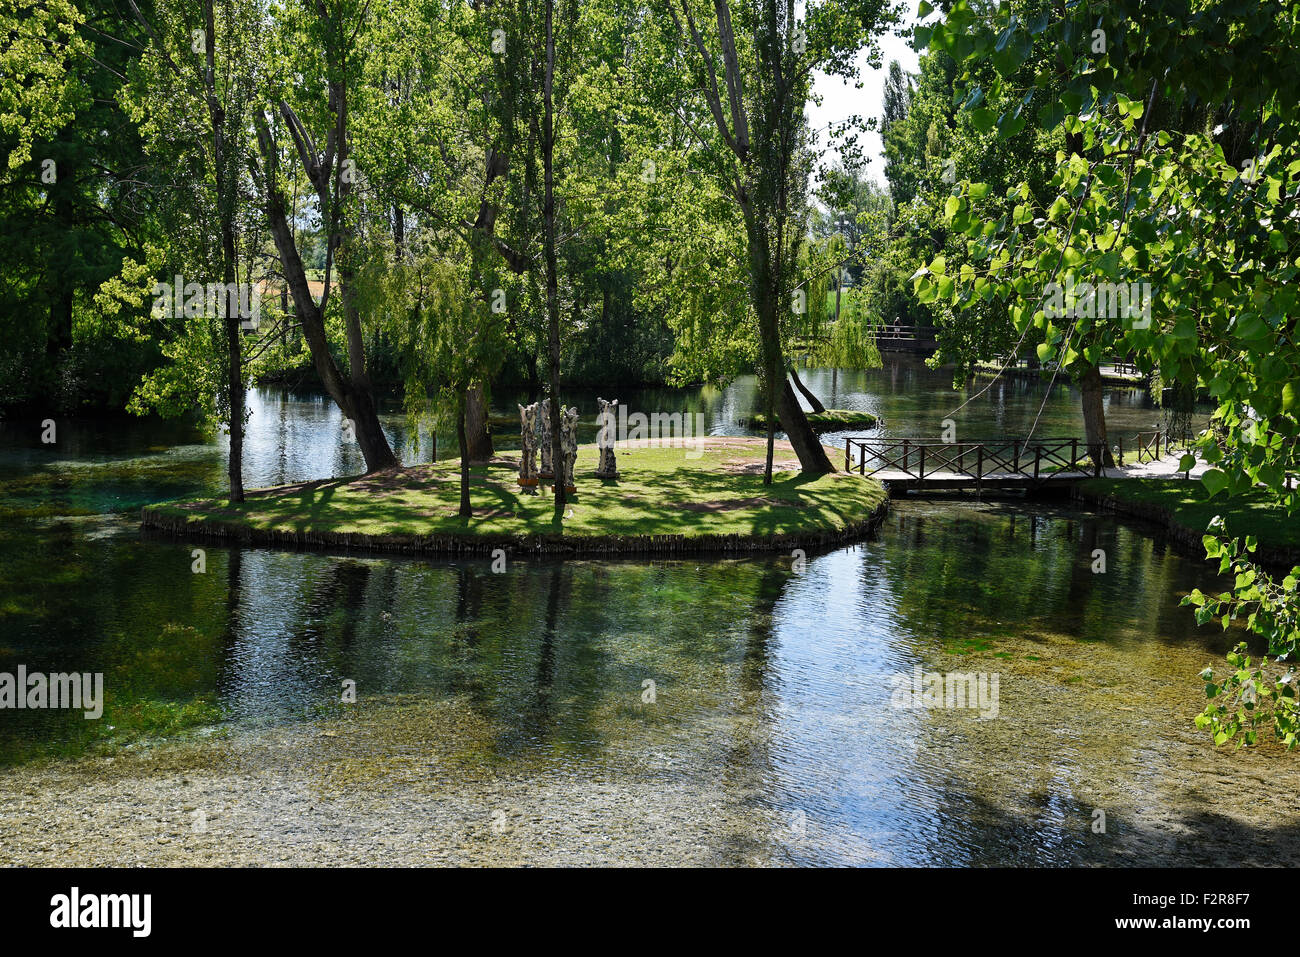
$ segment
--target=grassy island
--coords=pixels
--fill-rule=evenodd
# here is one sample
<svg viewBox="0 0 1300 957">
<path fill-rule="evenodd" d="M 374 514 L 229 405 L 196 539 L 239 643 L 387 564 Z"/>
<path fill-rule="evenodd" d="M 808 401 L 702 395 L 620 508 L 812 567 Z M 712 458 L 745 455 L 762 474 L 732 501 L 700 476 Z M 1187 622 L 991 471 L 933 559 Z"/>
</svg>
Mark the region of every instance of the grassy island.
<svg viewBox="0 0 1300 957">
<path fill-rule="evenodd" d="M 828 409 L 822 412 L 809 412 L 805 413 L 812 430 L 817 433 L 850 429 L 870 429 L 877 425 L 877 417 L 870 413 L 854 410 Z M 762 431 L 767 429 L 766 413 L 758 412 L 740 420 L 740 425 L 745 428 Z"/>
<path fill-rule="evenodd" d="M 799 546 L 829 545 L 865 535 L 879 523 L 887 508 L 887 493 L 877 481 L 836 473 L 816 477 L 800 476 L 790 444 L 777 442 L 773 485 L 763 486 L 764 442 L 759 439 L 708 437 L 699 448 L 632 448 L 618 451 L 619 479 L 603 481 L 592 475 L 598 459 L 595 446 L 580 446 L 576 466 L 578 491 L 557 519 L 549 487 L 540 495 L 525 495 L 516 482 L 519 452 L 508 452 L 471 469 L 473 517 L 458 517 L 459 460 L 453 459 L 348 478 L 322 480 L 251 491 L 241 505 L 213 499 L 164 503 L 143 508 L 143 526 L 175 533 L 284 545 L 336 547 L 412 552 L 487 552 L 499 547 L 536 552 L 681 552 L 783 550 Z"/>
</svg>

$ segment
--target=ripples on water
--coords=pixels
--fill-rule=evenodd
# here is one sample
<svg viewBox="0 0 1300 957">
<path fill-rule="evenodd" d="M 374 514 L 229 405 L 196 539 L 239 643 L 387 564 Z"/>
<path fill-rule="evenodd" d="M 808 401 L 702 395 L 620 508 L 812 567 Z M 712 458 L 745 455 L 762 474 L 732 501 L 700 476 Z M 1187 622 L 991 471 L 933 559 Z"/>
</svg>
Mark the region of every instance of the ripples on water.
<svg viewBox="0 0 1300 957">
<path fill-rule="evenodd" d="M 354 680 L 362 700 L 446 702 L 486 731 L 465 743 L 457 760 L 541 780 L 632 780 L 687 798 L 674 828 L 710 835 L 714 863 L 1047 864 L 1194 860 L 1215 827 L 1245 848 L 1272 848 L 1267 829 L 1224 823 L 1239 804 L 1239 791 L 1206 784 L 1207 768 L 1262 768 L 1262 758 L 1229 759 L 1211 749 L 1189 723 L 1201 706 L 1194 675 L 1236 639 L 1197 628 L 1178 598 L 1208 577 L 1202 563 L 1173 554 L 1153 530 L 1033 502 L 902 501 L 874 541 L 813 556 L 800 574 L 787 556 L 691 561 L 512 561 L 507 574 L 493 575 L 488 562 L 221 548 L 206 543 L 207 574 L 191 574 L 191 543 L 139 535 L 132 511 L 142 503 L 220 487 L 220 450 L 173 426 L 141 426 L 100 442 L 87 431 L 53 454 L 17 439 L 10 423 L 0 472 L 7 516 L 0 530 L 0 669 L 104 671 L 110 704 L 104 724 L 129 732 L 171 731 L 215 717 L 251 731 L 338 716 L 341 683 Z M 356 472 L 360 460 L 334 440 L 338 411 L 317 396 L 287 401 L 259 392 L 250 431 L 249 486 Z M 863 375 L 812 373 L 807 378 L 835 404 L 884 412 L 887 430 L 952 401 L 927 370 L 908 367 L 865 391 Z M 972 711 L 893 709 L 891 676 L 915 670 L 999 673 L 999 718 L 983 722 Z M 104 732 L 61 714 L 8 712 L 0 723 L 0 749 L 9 762 L 52 751 L 74 754 Z M 1015 432 L 1037 397 L 1030 403 L 990 397 L 971 420 L 985 434 Z M 746 403 L 743 385 L 716 396 L 695 395 L 723 432 L 726 412 Z M 1262 782 L 1252 794 L 1259 815 L 1290 804 L 1287 788 Z M 1073 408 L 1068 393 L 1050 403 L 1049 431 L 1066 433 Z M 396 416 L 388 425 L 409 459 L 419 447 Z M 1092 549 L 1106 550 L 1107 574 L 1091 573 Z M 1090 832 L 1097 808 L 1108 813 L 1107 836 Z M 1156 414 L 1132 398 L 1133 425 Z M 654 681 L 655 702 L 644 703 L 645 681 Z"/>
</svg>

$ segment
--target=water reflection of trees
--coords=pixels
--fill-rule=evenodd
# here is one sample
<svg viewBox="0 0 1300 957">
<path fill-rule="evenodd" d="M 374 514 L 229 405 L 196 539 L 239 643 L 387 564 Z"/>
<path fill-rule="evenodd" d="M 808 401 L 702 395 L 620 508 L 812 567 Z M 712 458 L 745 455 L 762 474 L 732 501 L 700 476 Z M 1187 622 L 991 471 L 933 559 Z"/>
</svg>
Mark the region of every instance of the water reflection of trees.
<svg viewBox="0 0 1300 957">
<path fill-rule="evenodd" d="M 892 518 L 890 561 L 881 568 L 898 600 L 898 613 L 917 638 L 951 642 L 962 637 L 1038 630 L 1088 640 L 1117 640 L 1135 629 L 1167 640 L 1192 636 L 1195 623 L 1177 609 L 1180 595 L 1204 570 L 1177 555 L 1168 554 L 1153 536 L 1109 516 L 1074 513 L 1020 502 L 990 502 L 965 508 L 959 502 L 946 504 L 901 504 Z M 1096 551 L 1104 552 L 1105 573 L 1092 572 Z"/>
<path fill-rule="evenodd" d="M 342 678 L 356 679 L 359 695 L 410 691 L 464 699 L 499 729 L 497 747 L 503 755 L 526 749 L 599 751 L 611 737 L 636 735 L 635 722 L 688 720 L 699 708 L 729 710 L 762 693 L 767 655 L 764 636 L 785 572 L 748 562 L 666 563 L 512 561 L 504 574 L 492 574 L 489 560 L 434 561 L 361 559 L 253 550 L 237 560 L 229 592 L 223 685 L 241 711 L 294 709 L 294 702 L 335 702 Z M 639 709 L 643 681 L 653 678 L 662 691 L 654 710 Z"/>
</svg>

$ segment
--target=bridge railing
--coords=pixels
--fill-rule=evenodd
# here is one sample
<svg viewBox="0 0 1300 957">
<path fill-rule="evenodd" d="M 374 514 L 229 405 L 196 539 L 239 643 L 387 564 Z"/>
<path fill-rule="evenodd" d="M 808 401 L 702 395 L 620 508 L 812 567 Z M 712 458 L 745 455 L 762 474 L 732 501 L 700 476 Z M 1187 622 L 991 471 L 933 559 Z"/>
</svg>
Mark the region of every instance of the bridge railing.
<svg viewBox="0 0 1300 957">
<path fill-rule="evenodd" d="M 896 323 L 885 323 L 874 328 L 873 332 L 877 340 L 892 341 L 928 341 L 934 338 L 934 330 L 929 327 L 918 327 L 912 324 Z"/>
<path fill-rule="evenodd" d="M 1103 460 L 1101 443 L 1090 444 L 1077 438 L 1023 440 L 1017 439 L 970 442 L 945 442 L 941 440 L 908 438 L 895 439 L 846 438 L 845 470 L 869 476 L 888 471 L 901 473 L 906 479 L 920 481 L 939 475 L 962 477 L 977 480 L 1019 478 L 1038 480 L 1045 476 L 1073 473 L 1100 475 Z"/>
<path fill-rule="evenodd" d="M 1141 432 L 1137 433 L 1132 442 L 1135 462 L 1139 464 L 1158 460 L 1176 450 L 1187 450 L 1191 445 L 1192 435 L 1175 435 L 1163 429 Z M 1121 466 L 1125 464 L 1125 448 L 1122 436 L 1116 443 L 1116 463 Z"/>
</svg>

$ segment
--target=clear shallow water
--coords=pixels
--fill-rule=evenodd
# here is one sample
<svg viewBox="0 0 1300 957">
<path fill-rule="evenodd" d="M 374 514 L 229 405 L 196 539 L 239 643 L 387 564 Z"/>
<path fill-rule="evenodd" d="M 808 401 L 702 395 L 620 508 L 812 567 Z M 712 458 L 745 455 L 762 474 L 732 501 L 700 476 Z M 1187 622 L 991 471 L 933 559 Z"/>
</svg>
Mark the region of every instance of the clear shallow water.
<svg viewBox="0 0 1300 957">
<path fill-rule="evenodd" d="M 108 705 L 103 723 L 57 713 L 0 711 L 0 753 L 8 763 L 47 753 L 77 754 L 105 735 L 168 733 L 217 719 L 250 733 L 340 716 L 340 685 L 354 680 L 371 729 L 358 759 L 379 769 L 422 742 L 405 717 L 386 718 L 386 702 L 419 702 L 479 730 L 457 750 L 461 778 L 489 769 L 532 787 L 572 781 L 561 802 L 580 821 L 591 780 L 636 783 L 669 816 L 655 824 L 717 863 L 1035 864 L 1281 862 L 1296 852 L 1292 804 L 1298 776 L 1289 756 L 1216 752 L 1190 724 L 1203 702 L 1195 674 L 1236 639 L 1197 627 L 1177 601 L 1189 588 L 1213 583 L 1203 563 L 1169 552 L 1158 530 L 1036 502 L 900 501 L 876 541 L 811 556 L 802 573 L 784 556 L 735 561 L 512 561 L 503 575 L 481 560 L 428 560 L 204 546 L 207 572 L 192 574 L 192 543 L 140 535 L 133 510 L 143 503 L 221 487 L 222 448 L 171 424 L 68 425 L 56 450 L 41 448 L 14 422 L 0 436 L 0 669 L 104 671 Z M 249 486 L 343 474 L 361 467 L 354 451 L 338 446 L 338 411 L 319 397 L 257 391 L 249 430 Z M 807 375 L 830 405 L 881 411 L 894 432 L 954 404 L 929 371 L 911 366 L 855 375 Z M 999 675 L 998 718 L 982 721 L 974 710 L 892 708 L 892 676 L 916 670 Z M 1036 412 L 1041 392 L 1014 390 L 968 408 L 982 434 L 1007 434 Z M 718 395 L 693 394 L 717 432 L 747 403 L 744 382 Z M 1053 434 L 1068 432 L 1075 404 L 1064 394 L 1048 400 Z M 409 461 L 419 454 L 400 416 L 386 423 Z M 1130 396 L 1136 429 L 1160 416 Z M 1106 550 L 1107 574 L 1090 571 L 1094 548 Z M 1106 834 L 1092 832 L 1097 808 L 1108 814 Z M 653 395 L 670 412 L 681 394 Z M 635 822 L 614 838 L 635 843 Z"/>
</svg>

